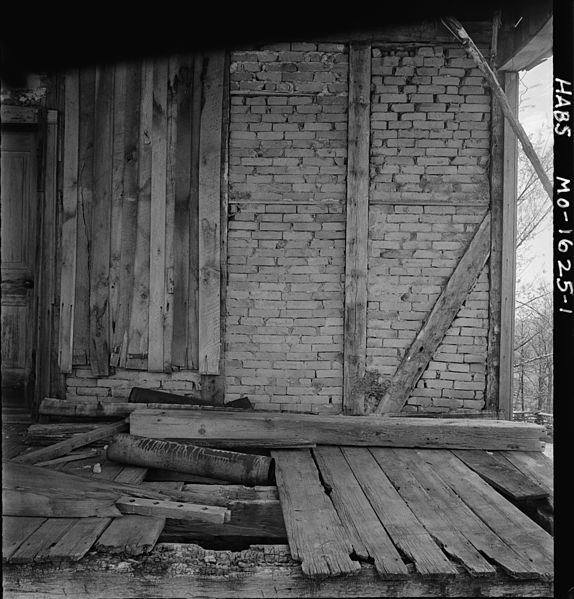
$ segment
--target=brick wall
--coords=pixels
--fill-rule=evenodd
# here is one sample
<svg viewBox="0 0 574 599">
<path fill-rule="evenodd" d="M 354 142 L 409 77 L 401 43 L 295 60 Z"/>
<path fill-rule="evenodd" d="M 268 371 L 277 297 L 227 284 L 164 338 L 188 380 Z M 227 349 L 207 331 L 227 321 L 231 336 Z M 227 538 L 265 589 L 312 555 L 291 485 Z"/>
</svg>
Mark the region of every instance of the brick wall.
<svg viewBox="0 0 574 599">
<path fill-rule="evenodd" d="M 231 94 L 229 193 L 228 272 L 226 330 L 226 396 L 228 400 L 247 394 L 254 404 L 273 410 L 314 411 L 340 411 L 342 399 L 343 322 L 347 121 L 347 51 L 343 44 L 292 43 L 267 46 L 258 50 L 232 53 L 230 78 Z"/>
<path fill-rule="evenodd" d="M 378 205 L 370 208 L 369 241 L 367 359 L 367 370 L 376 373 L 384 380 L 392 377 L 405 353 L 425 321 L 485 213 L 485 207 Z M 478 280 L 411 396 L 405 409 L 409 411 L 444 411 L 448 409 L 481 409 L 484 404 L 486 341 L 488 329 L 488 267 L 484 268 Z"/>
<path fill-rule="evenodd" d="M 114 401 L 126 401 L 133 386 L 160 390 L 185 396 L 201 389 L 201 378 L 198 373 L 190 371 L 181 371 L 168 374 L 143 371 L 116 369 L 115 373 L 108 377 L 98 377 L 93 375 L 91 369 L 86 367 L 74 368 L 72 374 L 66 377 L 66 399 L 72 400 L 76 399 L 85 400 L 92 396 L 95 400 Z"/>
<path fill-rule="evenodd" d="M 228 187 L 227 302 L 225 310 L 225 400 L 247 395 L 256 406 L 271 410 L 339 412 L 342 407 L 343 337 L 348 78 L 348 51 L 345 44 L 284 43 L 231 53 L 230 65 L 230 119 Z M 486 211 L 489 194 L 490 93 L 476 68 L 459 46 L 385 45 L 372 48 L 370 184 L 368 259 L 367 381 L 380 396 L 427 316 Z M 489 291 L 488 270 L 486 266 L 405 407 L 407 411 L 479 410 L 484 404 Z M 199 388 L 197 374 L 180 372 L 171 375 L 123 371 L 104 379 L 94 380 L 87 369 L 78 369 L 67 381 L 69 398 L 90 395 L 122 400 L 134 384 L 185 393 Z"/>
<path fill-rule="evenodd" d="M 372 47 L 372 82 L 369 241 L 367 369 L 383 384 L 391 377 L 424 322 L 484 215 L 489 197 L 489 159 L 490 93 L 473 61 L 465 56 L 464 50 L 454 46 Z M 478 410 L 484 406 L 486 343 L 488 331 L 488 267 L 485 268 L 405 407 L 406 411 Z"/>
</svg>

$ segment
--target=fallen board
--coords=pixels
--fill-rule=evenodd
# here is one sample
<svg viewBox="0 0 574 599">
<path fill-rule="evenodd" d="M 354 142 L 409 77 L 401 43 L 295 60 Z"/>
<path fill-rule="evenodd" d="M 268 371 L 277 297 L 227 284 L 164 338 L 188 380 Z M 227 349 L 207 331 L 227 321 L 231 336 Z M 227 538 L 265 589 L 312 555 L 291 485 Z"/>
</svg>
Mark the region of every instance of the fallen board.
<svg viewBox="0 0 574 599">
<path fill-rule="evenodd" d="M 130 433 L 137 436 L 167 439 L 233 440 L 239 442 L 245 439 L 274 442 L 308 442 L 325 445 L 380 446 L 463 449 L 512 450 L 541 450 L 540 438 L 544 436 L 544 428 L 538 425 L 506 421 L 449 419 L 402 418 L 296 414 L 278 413 L 191 410 L 181 411 L 147 409 L 130 414 Z"/>
<path fill-rule="evenodd" d="M 74 449 L 78 448 L 127 430 L 128 426 L 127 422 L 122 421 L 101 426 L 90 431 L 78 434 L 68 439 L 47 447 L 38 449 L 21 455 L 13 459 L 14 462 L 31 464 L 45 461 L 60 457 L 65 456 Z"/>
<path fill-rule="evenodd" d="M 476 450 L 459 450 L 452 452 L 462 461 L 496 489 L 514 501 L 520 501 L 540 499 L 547 497 L 548 493 L 543 487 L 533 481 L 510 463 L 504 458 L 488 452 Z"/>
<path fill-rule="evenodd" d="M 276 475 L 279 494 L 292 557 L 302 562 L 302 569 L 305 574 L 312 577 L 333 576 L 360 572 L 360 564 L 349 557 L 353 548 L 347 537 L 345 529 L 319 481 L 318 472 L 309 450 L 283 450 L 271 452 L 276 462 Z"/>
</svg>

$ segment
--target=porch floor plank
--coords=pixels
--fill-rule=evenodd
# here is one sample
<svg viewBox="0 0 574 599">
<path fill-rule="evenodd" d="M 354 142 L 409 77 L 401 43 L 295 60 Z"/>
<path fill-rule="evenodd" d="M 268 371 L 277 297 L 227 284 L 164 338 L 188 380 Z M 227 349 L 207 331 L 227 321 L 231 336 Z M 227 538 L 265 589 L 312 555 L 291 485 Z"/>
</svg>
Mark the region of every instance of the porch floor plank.
<svg viewBox="0 0 574 599">
<path fill-rule="evenodd" d="M 360 564 L 350 558 L 353 548 L 347 537 L 345 528 L 319 480 L 319 473 L 309 450 L 278 450 L 270 452 L 275 461 L 277 485 L 291 552 L 293 558 L 302 562 L 302 571 L 309 576 L 335 576 L 360 572 Z"/>
<path fill-rule="evenodd" d="M 448 450 L 427 450 L 418 454 L 434 471 L 467 505 L 474 512 L 510 547 L 530 561 L 536 572 L 544 579 L 553 576 L 553 537 L 494 489 L 477 474 L 468 468 L 461 460 Z"/>
<path fill-rule="evenodd" d="M 377 571 L 382 576 L 387 578 L 408 576 L 409 572 L 400 555 L 356 479 L 340 448 L 331 446 L 323 446 L 312 450 L 319 467 L 322 478 L 331 490 L 329 495 L 346 530 L 357 555 L 364 558 L 372 557 Z"/>
<path fill-rule="evenodd" d="M 456 575 L 457 570 L 440 548 L 435 542 L 384 473 L 368 448 L 355 448 L 345 447 L 342 451 L 369 501 L 394 543 L 414 564 L 416 571 L 422 575 L 443 577 Z"/>
<path fill-rule="evenodd" d="M 493 487 L 512 500 L 519 501 L 542 499 L 548 496 L 548 491 L 523 473 L 503 457 L 498 456 L 493 452 L 489 452 L 477 450 L 456 450 L 452 452 L 469 467 L 477 473 Z"/>
<path fill-rule="evenodd" d="M 3 560 L 8 560 L 33 532 L 35 532 L 47 519 L 39 517 L 24 517 L 2 516 L 2 556 Z"/>
</svg>

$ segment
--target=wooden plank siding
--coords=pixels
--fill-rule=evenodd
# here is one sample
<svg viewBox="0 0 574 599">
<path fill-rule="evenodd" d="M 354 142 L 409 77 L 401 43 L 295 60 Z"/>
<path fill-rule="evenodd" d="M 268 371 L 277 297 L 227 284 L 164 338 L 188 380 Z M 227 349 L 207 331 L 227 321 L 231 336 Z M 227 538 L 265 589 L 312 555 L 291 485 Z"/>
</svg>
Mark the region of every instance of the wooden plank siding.
<svg viewBox="0 0 574 599">
<path fill-rule="evenodd" d="M 63 218 L 61 232 L 62 264 L 59 349 L 60 372 L 71 373 L 74 367 L 89 365 L 95 377 L 107 376 L 116 368 L 170 372 L 181 369 L 199 370 L 199 280 L 200 260 L 205 284 L 203 290 L 203 311 L 208 315 L 203 332 L 204 374 L 218 374 L 220 357 L 220 240 L 221 154 L 225 52 L 213 54 L 177 56 L 88 68 L 66 74 L 65 102 L 66 128 L 62 137 L 63 159 Z M 200 238 L 200 205 L 204 221 L 202 242 Z"/>
<path fill-rule="evenodd" d="M 75 277 L 76 273 L 76 240 L 78 205 L 78 155 L 79 133 L 79 76 L 77 71 L 73 71 L 66 76 L 65 99 L 65 113 L 63 179 L 63 187 L 62 255 L 60 321 L 59 365 L 62 372 L 71 372 L 72 365 L 73 322 Z"/>
<path fill-rule="evenodd" d="M 218 374 L 221 348 L 220 329 L 220 247 L 221 155 L 222 127 L 223 73 L 225 62 L 225 54 L 220 51 L 204 55 L 202 71 L 202 94 L 199 148 L 199 295 L 199 369 L 201 374 Z"/>
</svg>

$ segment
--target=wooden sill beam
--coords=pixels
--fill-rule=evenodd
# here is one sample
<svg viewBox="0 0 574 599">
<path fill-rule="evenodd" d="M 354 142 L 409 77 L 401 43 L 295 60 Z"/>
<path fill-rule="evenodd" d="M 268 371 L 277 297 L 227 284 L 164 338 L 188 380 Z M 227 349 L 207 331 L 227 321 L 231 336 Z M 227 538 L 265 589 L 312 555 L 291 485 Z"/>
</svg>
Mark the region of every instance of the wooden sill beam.
<svg viewBox="0 0 574 599">
<path fill-rule="evenodd" d="M 465 597 L 481 595 L 495 597 L 553 597 L 553 584 L 552 580 L 517 580 L 503 574 L 484 579 L 471 577 L 460 568 L 459 575 L 448 579 L 425 579 L 419 575 L 413 575 L 403 580 L 386 580 L 378 575 L 374 566 L 364 563 L 358 576 L 329 578 L 319 581 L 310 579 L 302 573 L 300 565 L 290 557 L 288 547 L 278 545 L 253 546 L 242 552 L 204 550 L 197 545 L 161 543 L 147 555 L 138 556 L 137 560 L 127 560 L 121 555 L 85 555 L 80 571 L 75 563 L 3 564 L 4 591 L 9 596 L 45 596 L 54 599 L 91 596 L 103 599 L 115 597 L 135 598 L 152 595 L 159 598 L 183 597 L 212 599 L 250 597 L 286 598 L 317 597 L 337 598 L 364 597 Z M 226 567 L 220 569 L 218 563 Z"/>
</svg>

